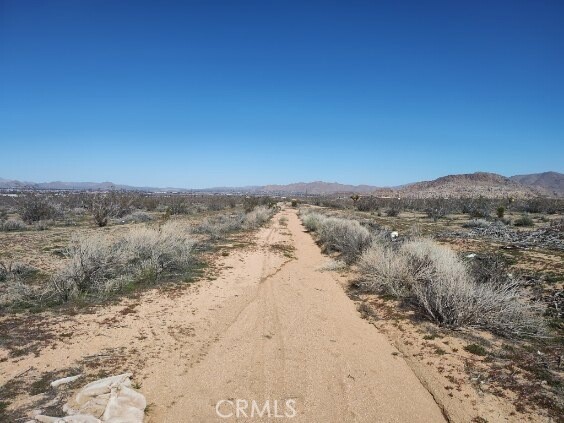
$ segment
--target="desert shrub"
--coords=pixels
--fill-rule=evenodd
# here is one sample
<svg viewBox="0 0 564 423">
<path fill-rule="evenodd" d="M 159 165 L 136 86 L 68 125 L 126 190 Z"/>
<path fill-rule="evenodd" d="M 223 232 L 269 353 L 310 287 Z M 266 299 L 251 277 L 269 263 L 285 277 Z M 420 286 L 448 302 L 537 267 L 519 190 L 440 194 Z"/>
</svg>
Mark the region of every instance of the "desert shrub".
<svg viewBox="0 0 564 423">
<path fill-rule="evenodd" d="M 121 221 L 127 223 L 140 223 L 149 222 L 153 220 L 154 220 L 153 216 L 149 213 L 140 210 L 136 210 L 136 211 L 126 215 L 121 218 Z"/>
<path fill-rule="evenodd" d="M 208 235 L 212 240 L 216 240 L 224 238 L 228 234 L 243 228 L 245 221 L 245 214 L 241 213 L 228 215 L 222 215 L 211 218 L 207 218 L 200 224 L 193 228 L 193 232 Z"/>
<path fill-rule="evenodd" d="M 193 228 L 194 233 L 206 234 L 213 240 L 221 239 L 233 232 L 244 229 L 255 229 L 266 223 L 273 215 L 275 210 L 267 208 L 266 206 L 258 206 L 248 213 L 240 213 L 228 215 L 223 215 L 207 218 L 200 224 Z"/>
<path fill-rule="evenodd" d="M 558 219 L 552 220 L 550 223 L 550 228 L 556 231 L 562 232 L 563 230 L 564 232 L 564 218 L 560 218 Z"/>
<path fill-rule="evenodd" d="M 492 223 L 484 219 L 473 219 L 461 225 L 466 228 L 486 228 L 490 226 L 491 224 Z"/>
<path fill-rule="evenodd" d="M 189 227 L 179 222 L 169 221 L 162 225 L 160 230 L 146 227 L 136 228 L 128 232 L 117 244 L 118 251 L 121 256 L 120 260 L 125 261 L 127 268 L 135 281 L 148 282 L 152 283 L 158 281 L 164 272 L 178 271 L 182 272 L 191 261 L 194 242 L 190 236 Z"/>
<path fill-rule="evenodd" d="M 244 211 L 247 213 L 251 212 L 255 207 L 261 206 L 265 206 L 269 208 L 274 208 L 276 201 L 272 198 L 268 196 L 246 196 L 242 199 L 243 207 Z"/>
<path fill-rule="evenodd" d="M 399 216 L 400 212 L 401 211 L 399 207 L 392 207 L 386 210 L 386 215 L 389 217 L 395 217 Z"/>
<path fill-rule="evenodd" d="M 409 295 L 411 275 L 406 255 L 398 253 L 390 248 L 375 242 L 370 248 L 361 255 L 358 264 L 359 271 L 362 276 L 362 286 L 369 291 L 378 292 L 383 292 L 398 298 L 404 298 Z"/>
<path fill-rule="evenodd" d="M 496 254 L 492 254 L 490 255 L 483 255 L 477 256 L 467 261 L 467 266 L 470 273 L 475 281 L 480 284 L 489 283 L 495 285 L 500 285 L 510 280 L 508 263 L 503 257 L 502 255 Z"/>
<path fill-rule="evenodd" d="M 49 229 L 49 227 L 52 222 L 43 220 L 39 221 L 38 221 L 33 224 L 33 228 L 38 231 L 44 231 Z"/>
<path fill-rule="evenodd" d="M 469 214 L 471 218 L 486 218 L 490 216 L 490 211 L 492 207 L 491 200 L 481 197 L 477 198 L 470 198 L 465 201 L 462 207 L 462 213 Z"/>
<path fill-rule="evenodd" d="M 346 263 L 340 260 L 336 260 L 330 259 L 329 261 L 320 266 L 318 270 L 321 271 L 338 271 L 346 269 L 347 267 Z"/>
<path fill-rule="evenodd" d="M 425 212 L 429 218 L 433 219 L 435 222 L 447 216 L 448 212 L 447 208 L 446 208 L 439 205 L 435 207 L 430 207 L 425 210 Z"/>
<path fill-rule="evenodd" d="M 247 228 L 254 229 L 259 227 L 263 225 L 268 221 L 269 221 L 273 214 L 274 210 L 265 206 L 260 206 L 255 208 L 251 211 L 246 214 L 245 219 L 245 225 Z"/>
<path fill-rule="evenodd" d="M 12 231 L 22 231 L 28 229 L 28 226 L 20 219 L 15 218 L 11 218 L 3 222 L 0 222 L 0 229 L 7 232 Z"/>
<path fill-rule="evenodd" d="M 321 222 L 328 218 L 320 213 L 310 212 L 302 215 L 302 222 L 305 228 L 309 231 L 313 232 L 317 231 L 320 226 Z"/>
<path fill-rule="evenodd" d="M 477 344 L 469 344 L 464 347 L 464 350 L 471 353 L 475 355 L 484 356 L 488 354 L 487 350 L 481 345 Z"/>
<path fill-rule="evenodd" d="M 213 201 L 208 204 L 208 210 L 211 211 L 219 211 L 224 210 L 227 206 L 227 204 L 221 201 Z"/>
<path fill-rule="evenodd" d="M 36 289 L 19 279 L 15 279 L 10 281 L 2 291 L 0 291 L 0 307 L 8 308 L 23 307 L 29 307 L 38 305 L 40 303 L 42 294 L 40 290 Z"/>
<path fill-rule="evenodd" d="M 505 211 L 505 207 L 501 206 L 499 206 L 496 210 L 496 214 L 498 218 L 502 219 L 504 217 Z"/>
<path fill-rule="evenodd" d="M 564 209 L 564 199 L 560 198 L 547 198 L 539 197 L 530 199 L 517 201 L 512 205 L 512 209 L 516 211 L 528 213 L 545 213 L 550 214 L 561 213 Z"/>
<path fill-rule="evenodd" d="M 356 201 L 354 203 L 357 209 L 357 210 L 366 212 L 378 210 L 380 206 L 380 205 L 377 198 L 370 196 L 365 196 L 361 197 Z"/>
<path fill-rule="evenodd" d="M 53 217 L 56 211 L 54 207 L 50 202 L 48 197 L 40 194 L 31 193 L 22 195 L 18 200 L 18 213 L 25 222 L 30 224 L 37 221 L 49 219 Z"/>
<path fill-rule="evenodd" d="M 525 214 L 519 218 L 514 221 L 514 226 L 525 227 L 530 227 L 534 226 L 534 224 L 533 220 L 529 215 Z"/>
<path fill-rule="evenodd" d="M 168 215 L 173 215 L 188 214 L 188 205 L 183 197 L 172 197 L 168 199 L 165 209 Z"/>
<path fill-rule="evenodd" d="M 538 333 L 542 328 L 542 322 L 533 311 L 533 307 L 522 301 L 518 282 L 511 280 L 490 280 L 478 282 L 473 278 L 466 266 L 453 251 L 430 240 L 413 240 L 403 244 L 396 250 L 375 244 L 363 254 L 359 261 L 359 267 L 362 277 L 361 285 L 370 290 L 389 294 L 413 304 L 419 308 L 432 320 L 440 324 L 451 327 L 472 326 L 484 328 L 503 335 L 527 335 Z"/>
<path fill-rule="evenodd" d="M 371 233 L 357 221 L 338 218 L 330 217 L 322 220 L 320 225 L 316 231 L 318 233 L 319 239 L 326 249 L 340 252 L 345 262 L 350 263 L 354 262 L 360 255 L 370 244 L 372 241 Z"/>
<path fill-rule="evenodd" d="M 109 194 L 97 194 L 93 195 L 88 204 L 88 207 L 96 224 L 100 227 L 105 227 L 108 223 L 108 219 L 111 217 L 117 216 L 117 204 L 114 200 L 113 196 Z"/>
<path fill-rule="evenodd" d="M 61 301 L 68 301 L 83 295 L 102 296 L 130 285 L 142 283 L 156 283 L 166 274 L 186 271 L 192 262 L 194 242 L 189 232 L 189 227 L 171 220 L 159 228 L 135 227 L 115 240 L 103 235 L 74 236 L 67 251 L 68 260 L 65 266 L 52 277 L 50 285 L 52 290 Z"/>
<path fill-rule="evenodd" d="M 296 199 L 291 199 L 291 206 L 295 208 L 298 206 L 298 200 Z"/>
<path fill-rule="evenodd" d="M 246 214 L 250 212 L 257 206 L 258 206 L 259 202 L 257 197 L 254 197 L 246 196 L 243 202 L 243 208 Z"/>
<path fill-rule="evenodd" d="M 37 273 L 38 269 L 26 263 L 21 262 L 17 261 L 7 260 L 2 259 L 4 260 L 0 260 L 0 281 L 6 281 L 23 280 Z"/>
<path fill-rule="evenodd" d="M 101 235 L 81 236 L 75 235 L 72 239 L 66 253 L 69 258 L 65 266 L 54 275 L 51 280 L 51 287 L 60 300 L 65 302 L 86 293 L 96 293 L 103 292 L 108 281 L 112 281 L 118 276 L 120 264 L 116 249 L 109 239 Z"/>
</svg>

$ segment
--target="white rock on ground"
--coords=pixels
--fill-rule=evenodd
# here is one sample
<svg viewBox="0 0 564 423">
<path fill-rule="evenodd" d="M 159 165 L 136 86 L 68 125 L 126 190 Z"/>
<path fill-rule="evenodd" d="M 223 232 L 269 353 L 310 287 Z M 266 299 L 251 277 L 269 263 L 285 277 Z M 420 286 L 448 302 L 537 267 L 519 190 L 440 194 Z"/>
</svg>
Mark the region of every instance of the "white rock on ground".
<svg viewBox="0 0 564 423">
<path fill-rule="evenodd" d="M 37 422 L 45 423 L 142 423 L 146 404 L 145 397 L 131 387 L 130 373 L 113 376 L 92 382 L 83 387 L 73 400 L 64 405 L 63 409 L 68 416 L 64 417 L 53 417 L 38 415 L 34 417 Z"/>
<path fill-rule="evenodd" d="M 76 380 L 82 376 L 81 374 L 78 375 L 69 377 L 61 378 L 50 383 L 51 387 L 55 388 L 61 385 L 65 384 L 70 383 Z"/>
</svg>

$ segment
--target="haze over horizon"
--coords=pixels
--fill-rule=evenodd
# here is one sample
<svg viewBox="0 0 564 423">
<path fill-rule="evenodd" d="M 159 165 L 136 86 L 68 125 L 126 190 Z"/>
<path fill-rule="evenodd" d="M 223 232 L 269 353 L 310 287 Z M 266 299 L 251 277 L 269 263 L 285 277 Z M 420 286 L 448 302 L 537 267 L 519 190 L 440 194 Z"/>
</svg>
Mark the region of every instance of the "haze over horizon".
<svg viewBox="0 0 564 423">
<path fill-rule="evenodd" d="M 523 1 L 462 4 L 443 1 L 376 4 L 369 2 L 234 2 L 60 1 L 0 0 L 0 177 L 38 182 L 58 181 L 105 181 L 136 186 L 203 188 L 322 181 L 381 186 L 395 186 L 446 175 L 482 171 L 511 175 L 564 170 L 564 54 L 564 3 Z"/>
</svg>

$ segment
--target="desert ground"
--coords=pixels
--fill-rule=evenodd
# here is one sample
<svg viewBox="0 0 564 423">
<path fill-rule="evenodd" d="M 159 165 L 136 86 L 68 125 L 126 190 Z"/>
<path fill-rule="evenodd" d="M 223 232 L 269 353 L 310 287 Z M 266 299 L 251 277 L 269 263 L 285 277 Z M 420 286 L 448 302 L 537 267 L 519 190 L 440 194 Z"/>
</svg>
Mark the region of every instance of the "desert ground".
<svg viewBox="0 0 564 423">
<path fill-rule="evenodd" d="M 301 208 L 280 201 L 267 222 L 219 237 L 196 231 L 195 238 L 206 241 L 192 270 L 175 281 L 174 274 L 165 283 L 153 284 L 96 299 L 80 297 L 63 304 L 5 306 L 0 317 L 0 389 L 2 421 L 33 421 L 35 415 L 64 416 L 64 406 L 84 384 L 113 374 L 132 373 L 133 387 L 146 397 L 145 422 L 266 421 L 283 418 L 303 422 L 396 422 L 425 421 L 476 422 L 561 421 L 559 400 L 561 377 L 559 335 L 524 341 L 504 338 L 479 328 L 453 329 L 433 322 L 393 298 L 358 288 L 359 268 L 342 263 L 340 252 L 320 247 L 318 236 L 303 225 L 303 215 L 312 211 L 342 218 L 372 221 L 385 231 L 405 233 L 415 225 L 424 236 L 438 235 L 437 240 L 464 255 L 471 251 L 481 255 L 504 244 L 485 239 L 469 239 L 452 236 L 469 218 L 453 215 L 448 222 L 432 221 L 412 211 L 391 216 L 303 204 Z M 65 264 L 64 247 L 72 238 L 70 228 L 55 225 L 47 230 L 1 233 L 3 254 L 23 260 L 38 269 L 29 283 L 47 284 L 47 275 Z M 540 248 L 532 250 L 502 250 L 508 254 L 525 256 L 514 263 L 516 267 L 554 277 L 562 274 L 562 251 Z M 87 235 L 101 231 L 116 239 L 133 228 L 154 223 L 124 223 L 96 229 L 84 218 L 78 230 Z M 195 226 L 224 212 L 205 212 L 181 219 Z M 58 378 L 81 375 L 77 380 L 54 389 L 49 384 Z M 553 295 L 562 287 L 560 279 L 542 288 L 543 295 Z M 268 414 L 258 415 L 253 402 L 262 409 L 268 400 Z"/>
</svg>

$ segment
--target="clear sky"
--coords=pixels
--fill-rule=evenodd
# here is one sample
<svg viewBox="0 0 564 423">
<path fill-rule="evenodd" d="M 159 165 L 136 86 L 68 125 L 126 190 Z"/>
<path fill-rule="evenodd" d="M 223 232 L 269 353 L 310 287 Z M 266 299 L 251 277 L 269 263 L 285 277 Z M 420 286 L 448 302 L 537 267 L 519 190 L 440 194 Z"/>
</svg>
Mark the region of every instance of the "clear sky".
<svg viewBox="0 0 564 423">
<path fill-rule="evenodd" d="M 394 185 L 456 173 L 491 171 L 507 175 L 564 169 L 564 1 L 319 1 L 252 1 L 0 0 L 0 177 L 36 181 L 110 181 L 135 185 L 194 187 L 254 185 L 319 180 L 358 184 Z"/>
</svg>

